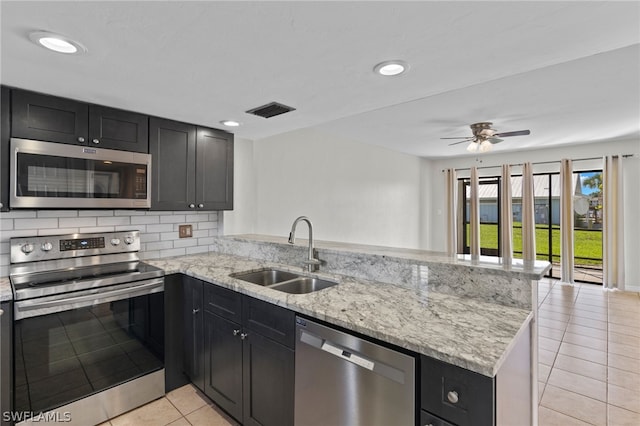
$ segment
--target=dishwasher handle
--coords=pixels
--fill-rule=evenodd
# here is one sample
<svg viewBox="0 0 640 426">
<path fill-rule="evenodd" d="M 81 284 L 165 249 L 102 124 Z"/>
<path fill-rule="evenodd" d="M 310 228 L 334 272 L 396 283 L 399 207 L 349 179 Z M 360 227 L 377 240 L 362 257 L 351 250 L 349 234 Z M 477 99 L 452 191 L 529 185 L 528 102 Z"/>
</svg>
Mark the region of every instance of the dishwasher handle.
<svg viewBox="0 0 640 426">
<path fill-rule="evenodd" d="M 345 361 L 352 363 L 395 382 L 403 385 L 406 381 L 405 372 L 379 361 L 368 358 L 349 349 L 315 335 L 305 330 L 300 330 L 300 334 L 299 338 L 300 342 L 308 345 Z"/>
</svg>

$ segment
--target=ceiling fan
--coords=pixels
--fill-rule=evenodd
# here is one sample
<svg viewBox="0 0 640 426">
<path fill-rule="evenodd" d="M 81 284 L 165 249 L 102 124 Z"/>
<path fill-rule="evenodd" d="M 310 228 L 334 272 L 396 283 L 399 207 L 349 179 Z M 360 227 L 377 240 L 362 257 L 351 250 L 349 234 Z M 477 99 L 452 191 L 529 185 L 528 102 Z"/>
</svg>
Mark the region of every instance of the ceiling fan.
<svg viewBox="0 0 640 426">
<path fill-rule="evenodd" d="M 486 152 L 492 150 L 492 145 L 503 141 L 502 137 L 507 137 L 527 135 L 530 135 L 530 130 L 523 130 L 499 133 L 494 129 L 491 128 L 493 123 L 489 122 L 479 122 L 469 125 L 472 130 L 473 136 L 463 137 L 446 137 L 440 139 L 463 139 L 463 140 L 449 144 L 449 146 L 466 142 L 470 142 L 467 151 L 472 152 Z"/>
</svg>

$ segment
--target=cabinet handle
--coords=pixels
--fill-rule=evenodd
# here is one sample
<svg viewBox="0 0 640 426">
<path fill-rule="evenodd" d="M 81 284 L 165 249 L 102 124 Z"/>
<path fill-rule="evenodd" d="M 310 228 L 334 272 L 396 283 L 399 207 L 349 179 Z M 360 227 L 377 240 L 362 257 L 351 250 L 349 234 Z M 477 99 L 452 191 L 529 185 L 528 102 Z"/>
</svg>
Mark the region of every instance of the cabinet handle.
<svg viewBox="0 0 640 426">
<path fill-rule="evenodd" d="M 201 309 L 193 309 L 192 312 L 193 315 L 197 314 L 200 310 Z"/>
<path fill-rule="evenodd" d="M 83 137 L 78 137 L 77 140 L 78 142 L 83 143 L 85 142 L 85 138 Z"/>
<path fill-rule="evenodd" d="M 200 203 L 202 204 L 198 204 L 199 209 L 200 208 L 204 208 L 204 204 Z"/>
<path fill-rule="evenodd" d="M 241 333 L 240 336 L 241 339 L 244 340 L 248 337 L 248 333 Z"/>
<path fill-rule="evenodd" d="M 453 404 L 455 404 L 459 401 L 459 397 L 457 392 L 455 391 L 449 391 L 447 395 L 447 400 Z"/>
<path fill-rule="evenodd" d="M 233 335 L 236 336 L 240 333 L 240 330 L 238 329 L 234 329 L 233 331 Z"/>
<path fill-rule="evenodd" d="M 99 139 L 94 139 L 91 141 L 95 144 L 99 144 L 100 143 Z"/>
<path fill-rule="evenodd" d="M 192 209 L 195 208 L 195 204 L 189 204 L 189 206 L 188 207 Z"/>
</svg>

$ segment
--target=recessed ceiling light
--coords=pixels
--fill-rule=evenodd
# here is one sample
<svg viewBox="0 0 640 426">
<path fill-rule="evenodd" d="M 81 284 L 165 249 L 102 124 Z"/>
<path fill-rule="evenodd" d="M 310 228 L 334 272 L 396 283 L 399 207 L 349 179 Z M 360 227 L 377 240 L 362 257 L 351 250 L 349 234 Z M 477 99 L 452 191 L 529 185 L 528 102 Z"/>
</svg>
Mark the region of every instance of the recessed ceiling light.
<svg viewBox="0 0 640 426">
<path fill-rule="evenodd" d="M 389 61 L 381 62 L 374 67 L 374 72 L 381 75 L 386 76 L 395 76 L 399 75 L 403 73 L 409 69 L 409 65 L 405 62 L 400 60 L 391 60 Z"/>
<path fill-rule="evenodd" d="M 219 122 L 221 123 L 221 124 L 228 127 L 236 127 L 240 126 L 240 123 L 236 121 L 232 120 L 224 120 Z"/>
<path fill-rule="evenodd" d="M 59 53 L 72 54 L 81 54 L 86 52 L 87 50 L 83 45 L 67 37 L 54 33 L 42 31 L 29 33 L 30 40 L 42 47 Z"/>
</svg>

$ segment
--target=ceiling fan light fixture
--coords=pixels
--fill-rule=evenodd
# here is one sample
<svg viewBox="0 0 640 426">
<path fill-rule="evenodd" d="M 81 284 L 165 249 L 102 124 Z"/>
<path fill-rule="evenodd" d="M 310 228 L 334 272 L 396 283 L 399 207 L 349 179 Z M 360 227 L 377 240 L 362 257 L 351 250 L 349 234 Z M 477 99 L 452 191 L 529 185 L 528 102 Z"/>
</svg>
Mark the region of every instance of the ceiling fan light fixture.
<svg viewBox="0 0 640 426">
<path fill-rule="evenodd" d="M 67 37 L 57 34 L 45 31 L 37 31 L 29 33 L 29 39 L 39 46 L 58 53 L 69 54 L 82 54 L 87 52 L 87 49 L 80 43 Z"/>
<path fill-rule="evenodd" d="M 478 151 L 478 143 L 474 141 L 472 141 L 468 146 L 466 149 L 469 152 L 474 152 Z"/>
<path fill-rule="evenodd" d="M 374 67 L 374 73 L 384 76 L 397 76 L 402 74 L 409 69 L 409 65 L 405 61 L 399 60 L 388 60 L 390 61 L 385 61 L 378 64 Z"/>
<path fill-rule="evenodd" d="M 480 143 L 479 144 L 478 151 L 481 152 L 488 152 L 492 150 L 492 143 L 487 140 L 485 140 Z"/>
</svg>

